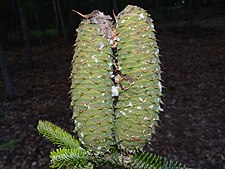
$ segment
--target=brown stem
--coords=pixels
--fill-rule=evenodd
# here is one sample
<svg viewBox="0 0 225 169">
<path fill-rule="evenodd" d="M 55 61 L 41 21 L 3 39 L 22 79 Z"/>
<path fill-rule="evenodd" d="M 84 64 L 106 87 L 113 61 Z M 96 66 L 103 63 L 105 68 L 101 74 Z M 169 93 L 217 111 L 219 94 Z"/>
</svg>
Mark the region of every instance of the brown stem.
<svg viewBox="0 0 225 169">
<path fill-rule="evenodd" d="M 75 10 L 71 10 L 76 13 L 82 17 L 86 19 L 89 19 L 89 16 L 87 15 L 85 15 Z"/>
</svg>

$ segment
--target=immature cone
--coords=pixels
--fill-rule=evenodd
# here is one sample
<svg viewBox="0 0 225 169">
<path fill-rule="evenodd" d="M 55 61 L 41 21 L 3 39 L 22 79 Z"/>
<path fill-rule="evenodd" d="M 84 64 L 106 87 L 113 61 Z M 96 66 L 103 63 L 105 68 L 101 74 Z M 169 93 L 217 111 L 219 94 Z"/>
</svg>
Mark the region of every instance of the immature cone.
<svg viewBox="0 0 225 169">
<path fill-rule="evenodd" d="M 72 99 L 71 105 L 74 111 L 73 116 L 76 125 L 75 130 L 78 134 L 80 140 L 83 145 L 88 148 L 95 151 L 106 151 L 112 143 L 112 137 L 111 135 L 113 126 L 112 123 L 112 100 L 110 91 L 111 91 L 112 82 L 109 76 L 110 70 L 109 64 L 111 61 L 110 55 L 111 51 L 111 47 L 109 45 L 109 40 L 112 35 L 110 17 L 98 11 L 94 11 L 92 14 L 88 15 L 88 19 L 84 19 L 81 23 L 77 32 L 77 36 L 72 64 L 73 67 L 71 75 L 72 83 L 71 87 Z"/>
<path fill-rule="evenodd" d="M 121 92 L 118 101 L 115 113 L 116 117 L 115 126 L 115 133 L 116 141 L 120 146 L 121 148 L 125 148 L 129 150 L 141 149 L 151 137 L 155 130 L 155 126 L 157 125 L 158 115 L 159 111 L 161 110 L 160 105 L 161 100 L 160 99 L 162 87 L 160 80 L 161 79 L 160 74 L 161 73 L 159 63 L 159 51 L 157 46 L 153 23 L 147 12 L 138 7 L 129 5 L 118 15 L 117 31 L 119 35 L 118 50 L 118 62 L 121 67 L 124 78 L 121 83 L 124 89 Z"/>
<path fill-rule="evenodd" d="M 87 148 L 96 152 L 103 152 L 107 151 L 116 144 L 122 150 L 126 149 L 130 152 L 142 149 L 145 144 L 150 140 L 151 136 L 155 131 L 155 126 L 157 125 L 158 115 L 160 109 L 162 87 L 161 84 L 159 53 L 152 21 L 147 12 L 138 7 L 129 5 L 118 15 L 116 25 L 112 28 L 111 18 L 98 11 L 85 16 L 86 19 L 81 22 L 78 32 L 72 64 L 73 68 L 71 76 L 72 78 L 72 87 L 71 85 L 72 100 L 71 104 L 74 111 L 73 117 L 75 121 L 77 133 L 82 144 Z"/>
</svg>

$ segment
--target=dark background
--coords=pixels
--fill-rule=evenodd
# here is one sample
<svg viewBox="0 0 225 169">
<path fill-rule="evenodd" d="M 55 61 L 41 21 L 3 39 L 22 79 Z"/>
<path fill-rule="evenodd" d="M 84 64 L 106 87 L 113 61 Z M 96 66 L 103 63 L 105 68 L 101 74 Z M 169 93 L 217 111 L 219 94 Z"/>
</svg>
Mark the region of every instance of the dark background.
<svg viewBox="0 0 225 169">
<path fill-rule="evenodd" d="M 148 0 L 142 1 L 114 0 L 8 0 L 0 0 L 0 65 L 1 69 L 0 80 L 0 169 L 42 169 L 49 168 L 49 151 L 56 147 L 38 135 L 36 128 L 38 120 L 49 120 L 72 133 L 74 126 L 70 119 L 72 115 L 70 108 L 69 80 L 74 40 L 76 36 L 75 30 L 81 21 L 81 17 L 72 12 L 72 8 L 86 15 L 96 8 L 112 16 L 112 9 L 117 14 L 128 4 L 134 4 L 142 7 L 150 12 L 154 20 L 158 42 L 160 48 L 163 85 L 165 86 L 163 91 L 164 111 L 160 116 L 161 121 L 156 133 L 152 140 L 151 145 L 146 146 L 146 150 L 183 163 L 190 167 L 198 169 L 220 169 L 225 168 L 225 37 L 225 0 Z"/>
</svg>

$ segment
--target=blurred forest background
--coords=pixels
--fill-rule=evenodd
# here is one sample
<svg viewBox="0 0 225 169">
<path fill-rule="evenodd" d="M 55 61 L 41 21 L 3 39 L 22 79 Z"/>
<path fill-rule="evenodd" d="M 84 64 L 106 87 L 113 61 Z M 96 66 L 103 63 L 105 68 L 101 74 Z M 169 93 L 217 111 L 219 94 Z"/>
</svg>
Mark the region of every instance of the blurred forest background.
<svg viewBox="0 0 225 169">
<path fill-rule="evenodd" d="M 225 0 L 120 0 L 0 0 L 0 126 L 0 169 L 42 169 L 49 168 L 49 152 L 54 146 L 38 135 L 36 128 L 39 119 L 48 120 L 72 132 L 74 127 L 70 120 L 72 114 L 69 107 L 70 101 L 69 89 L 70 85 L 69 77 L 74 43 L 76 36 L 76 30 L 82 18 L 73 12 L 73 9 L 86 15 L 96 9 L 112 16 L 112 9 L 117 14 L 128 4 L 137 5 L 149 11 L 153 17 L 159 42 L 163 72 L 162 76 L 164 88 L 164 112 L 160 115 L 161 123 L 156 135 L 152 140 L 152 144 L 146 146 L 146 151 L 150 151 L 174 160 L 178 160 L 188 166 L 198 169 L 220 169 L 225 168 L 225 48 Z"/>
</svg>

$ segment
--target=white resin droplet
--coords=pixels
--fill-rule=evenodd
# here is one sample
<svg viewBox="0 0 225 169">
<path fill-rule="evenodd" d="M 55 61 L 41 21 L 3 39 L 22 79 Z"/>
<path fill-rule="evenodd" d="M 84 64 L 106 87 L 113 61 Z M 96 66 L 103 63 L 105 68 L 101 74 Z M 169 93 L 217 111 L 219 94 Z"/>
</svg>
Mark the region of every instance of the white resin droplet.
<svg viewBox="0 0 225 169">
<path fill-rule="evenodd" d="M 119 87 L 113 86 L 112 87 L 112 96 L 119 96 Z"/>
<path fill-rule="evenodd" d="M 148 117 L 144 117 L 144 120 L 150 120 L 150 118 Z"/>
<path fill-rule="evenodd" d="M 143 108 L 140 106 L 137 107 L 138 111 L 139 110 Z"/>
<path fill-rule="evenodd" d="M 162 85 L 160 81 L 159 80 L 158 84 L 160 91 L 161 93 L 162 91 Z"/>
<path fill-rule="evenodd" d="M 139 16 L 140 19 L 144 19 L 145 17 L 143 13 L 142 12 Z"/>
<path fill-rule="evenodd" d="M 159 49 L 157 47 L 155 54 L 156 55 L 160 54 L 159 53 Z"/>
<path fill-rule="evenodd" d="M 123 19 L 121 22 L 122 24 L 126 22 L 127 21 Z"/>
<path fill-rule="evenodd" d="M 111 45 L 115 42 L 111 39 L 110 42 Z"/>
<path fill-rule="evenodd" d="M 99 48 L 100 50 L 103 49 L 104 45 L 105 46 L 103 42 L 99 42 Z"/>
<path fill-rule="evenodd" d="M 152 105 L 150 105 L 149 108 L 152 109 L 155 107 Z"/>
<path fill-rule="evenodd" d="M 157 102 L 159 102 L 160 104 L 161 99 L 159 98 L 158 97 Z"/>
<path fill-rule="evenodd" d="M 96 63 L 98 63 L 98 58 L 97 60 L 96 55 L 91 56 L 92 60 L 93 59 Z"/>
<path fill-rule="evenodd" d="M 145 71 L 149 68 L 145 67 L 142 67 L 141 70 L 143 71 Z"/>
<path fill-rule="evenodd" d="M 163 111 L 163 110 L 160 106 L 158 109 L 159 111 Z"/>
<path fill-rule="evenodd" d="M 128 102 L 130 103 L 126 106 L 132 107 L 133 106 L 131 102 Z"/>
<path fill-rule="evenodd" d="M 122 111 L 119 112 L 124 116 L 126 116 L 126 113 Z"/>
</svg>

